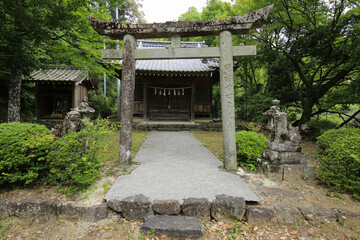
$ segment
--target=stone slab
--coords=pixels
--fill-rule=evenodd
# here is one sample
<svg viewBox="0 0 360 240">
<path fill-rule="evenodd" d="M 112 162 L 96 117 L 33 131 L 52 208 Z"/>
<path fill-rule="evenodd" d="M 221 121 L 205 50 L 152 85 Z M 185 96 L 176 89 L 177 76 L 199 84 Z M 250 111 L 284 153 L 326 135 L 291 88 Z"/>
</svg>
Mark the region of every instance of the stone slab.
<svg viewBox="0 0 360 240">
<path fill-rule="evenodd" d="M 162 215 L 176 215 L 180 213 L 181 209 L 181 207 L 178 200 L 155 200 L 152 205 L 152 208 L 155 213 Z"/>
<path fill-rule="evenodd" d="M 210 214 L 210 208 L 211 204 L 208 200 L 204 198 L 200 199 L 194 198 L 188 198 L 190 199 L 185 199 L 182 205 L 182 211 L 185 216 L 194 216 L 200 218 L 200 219 L 209 220 L 211 219 Z"/>
<path fill-rule="evenodd" d="M 262 225 L 266 224 L 273 223 L 275 218 L 275 210 L 267 208 L 259 207 L 248 207 L 246 211 L 246 218 L 248 223 L 251 224 Z"/>
<path fill-rule="evenodd" d="M 169 238 L 193 239 L 197 239 L 201 237 L 205 231 L 199 219 L 195 217 L 177 216 L 155 216 L 146 218 L 144 223 L 141 229 L 141 233 L 146 236 L 153 235 L 159 237 L 165 235 Z"/>
<path fill-rule="evenodd" d="M 155 200 L 167 200 L 171 199 L 180 201 L 182 203 L 183 199 L 192 198 L 205 198 L 211 202 L 215 200 L 216 196 L 223 194 L 236 197 L 242 197 L 247 201 L 261 202 L 260 200 L 250 188 L 241 179 L 238 175 L 220 170 L 221 162 L 212 154 L 189 132 L 156 132 L 151 132 L 136 156 L 133 161 L 142 163 L 131 174 L 127 175 L 119 176 L 105 197 L 106 202 L 112 199 L 122 199 L 135 194 L 142 194 L 147 197 L 152 202 Z"/>
<path fill-rule="evenodd" d="M 338 219 L 336 215 L 331 211 L 320 206 L 316 205 L 309 205 L 311 206 L 304 207 L 300 207 L 298 208 L 306 220 L 311 223 L 316 224 L 324 224 L 335 223 Z"/>
</svg>

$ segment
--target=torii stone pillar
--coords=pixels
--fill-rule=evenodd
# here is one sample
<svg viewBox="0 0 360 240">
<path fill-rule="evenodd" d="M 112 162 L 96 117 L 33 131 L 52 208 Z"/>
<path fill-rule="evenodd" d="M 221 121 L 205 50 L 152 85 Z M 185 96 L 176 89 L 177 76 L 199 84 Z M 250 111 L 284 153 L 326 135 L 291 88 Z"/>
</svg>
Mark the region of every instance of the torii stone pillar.
<svg viewBox="0 0 360 240">
<path fill-rule="evenodd" d="M 219 35 L 220 61 L 220 85 L 221 101 L 222 123 L 223 141 L 224 161 L 224 165 L 225 169 L 229 170 L 233 170 L 237 168 L 236 151 L 235 124 L 235 113 L 234 100 L 233 67 L 232 39 L 232 34 L 228 31 L 222 31 Z"/>
<path fill-rule="evenodd" d="M 132 24 L 112 22 L 88 17 L 91 25 L 99 34 L 106 35 L 113 39 L 122 39 L 124 36 L 124 50 L 114 49 L 109 49 L 103 50 L 102 59 L 123 59 L 123 68 L 122 72 L 123 86 L 121 93 L 122 99 L 121 111 L 122 119 L 121 137 L 120 144 L 120 163 L 129 163 L 131 159 L 132 128 L 135 76 L 135 59 L 141 59 L 145 60 L 156 59 L 220 58 L 220 77 L 223 133 L 224 143 L 224 165 L 227 170 L 233 170 L 237 168 L 236 153 L 235 124 L 234 93 L 233 76 L 233 56 L 245 57 L 256 55 L 256 46 L 232 46 L 232 34 L 247 34 L 249 30 L 261 27 L 267 18 L 269 13 L 273 7 L 272 5 L 266 7 L 244 15 L 226 19 L 218 20 L 174 22 L 143 24 Z M 181 37 L 217 35 L 219 33 L 219 48 L 215 47 L 203 48 L 181 48 Z M 168 49 L 135 49 L 136 43 L 136 38 L 159 38 L 162 37 L 172 37 L 172 47 Z"/>
<path fill-rule="evenodd" d="M 133 109 L 134 100 L 135 82 L 135 58 L 136 38 L 131 35 L 124 35 L 123 44 L 123 54 L 122 77 L 122 82 L 123 80 L 121 91 L 122 100 L 121 103 L 121 126 L 120 137 L 119 156 L 119 160 L 121 164 L 130 164 L 131 160 L 132 138 Z"/>
</svg>

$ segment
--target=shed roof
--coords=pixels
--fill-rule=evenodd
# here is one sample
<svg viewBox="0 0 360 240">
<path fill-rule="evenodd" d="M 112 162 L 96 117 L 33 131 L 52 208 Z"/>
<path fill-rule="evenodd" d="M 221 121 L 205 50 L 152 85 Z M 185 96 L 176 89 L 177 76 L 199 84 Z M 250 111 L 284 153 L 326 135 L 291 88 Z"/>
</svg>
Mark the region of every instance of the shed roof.
<svg viewBox="0 0 360 240">
<path fill-rule="evenodd" d="M 55 65 L 51 65 L 46 69 L 42 69 L 34 71 L 30 74 L 30 78 L 25 80 L 39 82 L 73 82 L 77 85 L 81 84 L 85 81 L 90 83 L 90 88 L 95 88 L 95 85 L 88 71 L 90 69 L 86 66 L 71 66 Z"/>
<path fill-rule="evenodd" d="M 169 59 L 167 60 L 136 60 L 136 70 L 141 71 L 169 72 L 181 72 L 185 73 L 202 72 L 211 72 L 219 70 L 219 59 Z M 157 41 L 141 40 L 137 40 L 137 49 L 155 49 L 166 48 L 171 46 L 171 41 Z M 181 42 L 181 47 L 188 48 L 203 47 L 207 47 L 204 41 L 200 42 Z"/>
</svg>

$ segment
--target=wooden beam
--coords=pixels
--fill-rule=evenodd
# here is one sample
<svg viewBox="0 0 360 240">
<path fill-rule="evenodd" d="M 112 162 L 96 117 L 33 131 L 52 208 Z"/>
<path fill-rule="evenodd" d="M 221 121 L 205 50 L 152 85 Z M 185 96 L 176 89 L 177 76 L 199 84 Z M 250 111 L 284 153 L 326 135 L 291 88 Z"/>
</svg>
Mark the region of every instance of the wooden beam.
<svg viewBox="0 0 360 240">
<path fill-rule="evenodd" d="M 136 60 L 141 60 L 164 59 L 178 59 L 211 58 L 220 58 L 220 51 L 218 47 L 209 47 L 207 48 L 180 48 L 158 49 L 136 49 L 134 56 Z M 256 56 L 256 45 L 249 45 L 245 46 L 233 46 L 232 53 L 233 51 L 233 57 L 249 57 Z M 102 59 L 109 60 L 118 60 L 123 58 L 123 51 L 119 49 L 102 49 Z"/>
</svg>

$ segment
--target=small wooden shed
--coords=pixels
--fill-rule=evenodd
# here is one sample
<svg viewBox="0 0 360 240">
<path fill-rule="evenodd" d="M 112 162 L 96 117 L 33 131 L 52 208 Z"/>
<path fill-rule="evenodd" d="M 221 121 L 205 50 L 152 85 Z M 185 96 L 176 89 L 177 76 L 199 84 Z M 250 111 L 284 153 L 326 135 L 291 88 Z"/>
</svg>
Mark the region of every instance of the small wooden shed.
<svg viewBox="0 0 360 240">
<path fill-rule="evenodd" d="M 189 120 L 194 121 L 196 117 L 205 117 L 210 118 L 212 115 L 212 85 L 219 81 L 219 59 L 170 59 L 166 60 L 136 60 L 136 67 L 134 109 L 134 116 L 142 117 L 146 120 Z M 170 48 L 172 42 L 168 41 L 159 41 L 137 40 L 137 49 L 147 49 Z M 200 48 L 207 47 L 204 42 L 181 42 L 181 47 L 186 48 Z"/>
<path fill-rule="evenodd" d="M 36 94 L 36 115 L 37 119 L 44 119 L 63 118 L 70 109 L 79 106 L 84 96 L 88 97 L 88 90 L 92 90 L 96 88 L 96 86 L 89 73 L 88 67 L 84 66 L 79 67 L 75 66 L 57 66 L 53 65 L 45 69 L 32 72 L 29 79 L 25 79 L 25 81 L 30 81 L 35 82 L 36 86 L 35 88 Z"/>
</svg>

